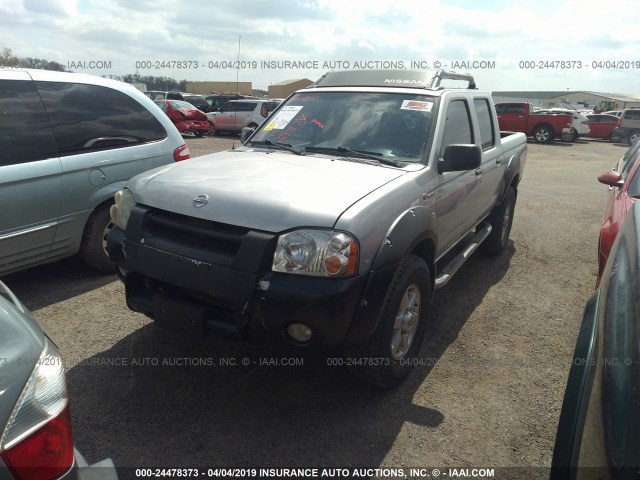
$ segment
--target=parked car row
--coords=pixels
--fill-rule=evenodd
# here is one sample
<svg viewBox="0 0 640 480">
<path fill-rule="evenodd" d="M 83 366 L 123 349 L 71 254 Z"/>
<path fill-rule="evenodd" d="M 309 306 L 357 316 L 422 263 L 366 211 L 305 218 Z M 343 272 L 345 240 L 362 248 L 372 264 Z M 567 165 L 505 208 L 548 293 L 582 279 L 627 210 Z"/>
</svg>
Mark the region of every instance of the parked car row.
<svg viewBox="0 0 640 480">
<path fill-rule="evenodd" d="M 577 111 L 559 108 L 542 109 L 533 107 L 530 103 L 522 102 L 496 103 L 496 109 L 501 130 L 523 132 L 532 137 L 536 143 L 548 143 L 559 137 L 564 141 L 575 141 L 581 137 L 605 139 L 615 142 L 625 141 L 631 146 L 640 136 L 640 110 L 635 108 L 596 114 L 585 115 Z"/>
<path fill-rule="evenodd" d="M 257 128 L 280 103 L 281 99 L 261 99 L 257 97 L 234 94 L 209 95 L 205 98 L 201 95 L 180 92 L 148 91 L 144 93 L 164 111 L 174 124 L 180 133 L 191 133 L 200 137 L 207 133 L 212 136 L 221 133 L 239 133 L 244 127 Z"/>
</svg>

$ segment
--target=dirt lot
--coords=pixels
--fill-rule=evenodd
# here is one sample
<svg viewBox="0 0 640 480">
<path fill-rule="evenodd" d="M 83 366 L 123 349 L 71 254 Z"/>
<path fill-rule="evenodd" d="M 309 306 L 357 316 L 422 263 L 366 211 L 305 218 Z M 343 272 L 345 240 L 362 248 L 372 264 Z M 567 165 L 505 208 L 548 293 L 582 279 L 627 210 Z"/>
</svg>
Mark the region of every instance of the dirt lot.
<svg viewBox="0 0 640 480">
<path fill-rule="evenodd" d="M 421 351 L 423 362 L 401 387 L 384 393 L 353 379 L 344 368 L 327 365 L 327 355 L 253 348 L 220 339 L 198 342 L 165 334 L 141 315 L 130 312 L 125 305 L 122 284 L 113 276 L 99 276 L 75 258 L 10 276 L 3 279 L 44 324 L 60 348 L 67 362 L 76 445 L 91 462 L 110 457 L 123 467 L 401 467 L 549 467 L 564 388 L 584 304 L 593 292 L 596 272 L 596 246 L 606 188 L 595 180 L 597 175 L 614 164 L 627 147 L 599 141 L 581 141 L 575 144 L 529 145 L 529 155 L 519 193 L 510 246 L 498 259 L 475 255 L 445 288 L 437 291 L 426 339 Z M 187 139 L 192 156 L 231 147 L 231 137 Z M 495 478 L 546 476 L 546 468 L 536 468 L 519 475 L 508 469 Z M 291 359 L 305 366 L 273 366 L 273 360 Z M 133 477 L 132 469 L 121 473 L 122 478 Z"/>
</svg>

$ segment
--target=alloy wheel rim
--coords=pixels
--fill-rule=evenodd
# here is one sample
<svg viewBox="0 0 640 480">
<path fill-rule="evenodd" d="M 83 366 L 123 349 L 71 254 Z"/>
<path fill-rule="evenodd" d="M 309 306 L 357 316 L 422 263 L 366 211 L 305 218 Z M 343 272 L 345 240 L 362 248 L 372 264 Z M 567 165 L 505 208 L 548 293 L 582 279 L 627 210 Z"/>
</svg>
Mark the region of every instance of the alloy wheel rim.
<svg viewBox="0 0 640 480">
<path fill-rule="evenodd" d="M 395 317 L 391 339 L 391 355 L 396 360 L 400 360 L 406 356 L 415 338 L 419 323 L 422 303 L 420 288 L 415 284 L 411 284 L 405 291 L 401 300 L 400 305 Z"/>
</svg>

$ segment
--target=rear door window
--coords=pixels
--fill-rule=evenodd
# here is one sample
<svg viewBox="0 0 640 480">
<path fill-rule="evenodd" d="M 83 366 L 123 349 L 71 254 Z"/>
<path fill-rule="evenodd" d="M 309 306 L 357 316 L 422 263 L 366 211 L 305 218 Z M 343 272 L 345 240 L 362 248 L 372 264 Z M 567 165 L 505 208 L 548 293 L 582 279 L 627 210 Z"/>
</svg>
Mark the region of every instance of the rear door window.
<svg viewBox="0 0 640 480">
<path fill-rule="evenodd" d="M 30 162 L 57 157 L 56 147 L 44 107 L 33 82 L 22 80 L 0 80 L 0 166 Z"/>
<path fill-rule="evenodd" d="M 127 95 L 111 88 L 93 85 L 57 82 L 36 82 L 37 88 L 44 103 L 51 125 L 60 156 L 99 150 L 118 148 L 159 140 L 166 137 L 166 131 L 156 118 L 143 106 Z"/>
<path fill-rule="evenodd" d="M 475 99 L 474 103 L 476 110 L 480 133 L 480 138 L 482 145 L 482 149 L 485 150 L 489 149 L 495 145 L 495 136 L 493 122 L 489 105 L 487 99 Z"/>
</svg>

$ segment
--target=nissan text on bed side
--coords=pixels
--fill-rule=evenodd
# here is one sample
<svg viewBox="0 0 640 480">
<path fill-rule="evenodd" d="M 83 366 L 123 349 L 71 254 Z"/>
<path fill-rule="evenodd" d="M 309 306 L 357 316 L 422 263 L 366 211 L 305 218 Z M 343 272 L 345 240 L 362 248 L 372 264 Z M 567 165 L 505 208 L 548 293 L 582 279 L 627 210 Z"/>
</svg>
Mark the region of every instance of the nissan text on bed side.
<svg viewBox="0 0 640 480">
<path fill-rule="evenodd" d="M 345 347 L 353 373 L 382 388 L 398 384 L 408 373 L 422 343 L 434 289 L 444 286 L 477 247 L 494 256 L 500 253 L 507 243 L 527 151 L 524 133 L 501 134 L 490 93 L 477 91 L 472 75 L 438 71 L 435 76 L 413 71 L 344 71 L 328 73 L 309 87 L 293 94 L 238 148 L 163 167 L 135 177 L 117 194 L 112 216 L 116 225 L 107 237 L 110 256 L 117 263 L 126 287 L 126 302 L 132 310 L 146 314 L 164 328 L 201 335 L 207 333 L 230 334 L 252 344 L 283 340 L 300 346 Z M 441 80 L 463 81 L 468 88 L 442 88 Z"/>
</svg>

